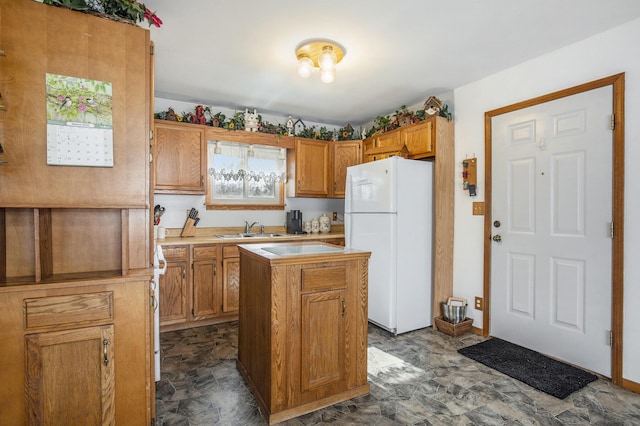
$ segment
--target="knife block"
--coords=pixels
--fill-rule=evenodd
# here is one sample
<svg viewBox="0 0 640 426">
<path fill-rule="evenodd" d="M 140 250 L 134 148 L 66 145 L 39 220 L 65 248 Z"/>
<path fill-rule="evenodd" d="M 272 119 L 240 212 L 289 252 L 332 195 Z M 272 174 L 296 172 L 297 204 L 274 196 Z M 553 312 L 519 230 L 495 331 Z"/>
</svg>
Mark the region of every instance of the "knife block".
<svg viewBox="0 0 640 426">
<path fill-rule="evenodd" d="M 191 237 L 195 236 L 195 225 L 194 227 L 195 220 L 191 218 L 187 218 L 187 219 L 181 233 L 181 237 Z"/>
</svg>

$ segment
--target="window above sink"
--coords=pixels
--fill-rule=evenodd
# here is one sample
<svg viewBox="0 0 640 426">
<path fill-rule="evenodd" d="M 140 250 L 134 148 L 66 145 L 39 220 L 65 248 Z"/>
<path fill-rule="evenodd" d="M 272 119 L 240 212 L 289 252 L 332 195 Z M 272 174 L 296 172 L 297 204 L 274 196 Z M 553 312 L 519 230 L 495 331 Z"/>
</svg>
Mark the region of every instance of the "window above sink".
<svg viewBox="0 0 640 426">
<path fill-rule="evenodd" d="M 284 182 L 286 175 L 286 149 L 260 145 L 251 145 L 240 143 L 217 141 L 208 141 L 208 179 L 206 203 L 208 209 L 246 209 L 250 208 L 269 209 L 284 209 Z"/>
</svg>

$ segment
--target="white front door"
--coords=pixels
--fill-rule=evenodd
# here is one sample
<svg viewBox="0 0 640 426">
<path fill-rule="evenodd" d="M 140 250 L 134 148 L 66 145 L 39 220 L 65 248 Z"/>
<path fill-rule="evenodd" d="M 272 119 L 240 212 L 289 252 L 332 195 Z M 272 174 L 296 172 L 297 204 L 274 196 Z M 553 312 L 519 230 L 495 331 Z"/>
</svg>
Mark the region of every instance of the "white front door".
<svg viewBox="0 0 640 426">
<path fill-rule="evenodd" d="M 612 243 L 610 232 L 612 217 L 612 174 L 613 133 L 611 127 L 613 95 L 611 85 L 492 117 L 492 222 L 490 335 L 503 339 L 610 377 L 611 373 L 611 348 L 608 335 L 611 329 L 612 285 L 611 279 Z"/>
</svg>

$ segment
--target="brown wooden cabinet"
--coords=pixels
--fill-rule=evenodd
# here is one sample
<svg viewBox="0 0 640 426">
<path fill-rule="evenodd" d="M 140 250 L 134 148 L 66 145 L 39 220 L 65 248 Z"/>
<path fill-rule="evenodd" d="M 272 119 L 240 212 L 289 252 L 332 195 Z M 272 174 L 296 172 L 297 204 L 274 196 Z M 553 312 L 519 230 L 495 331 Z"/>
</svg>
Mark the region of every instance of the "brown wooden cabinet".
<svg viewBox="0 0 640 426">
<path fill-rule="evenodd" d="M 160 324 L 164 325 L 187 322 L 189 317 L 188 308 L 189 274 L 189 263 L 188 246 L 180 245 L 182 246 L 167 246 L 163 247 L 163 251 L 167 264 L 167 268 L 165 274 L 160 276 L 159 309 Z"/>
<path fill-rule="evenodd" d="M 367 276 L 369 253 L 346 249 L 340 252 L 321 255 L 263 256 L 259 248 L 289 244 L 240 245 L 241 274 L 240 297 L 242 308 L 239 321 L 238 367 L 267 417 L 269 424 L 277 423 L 344 400 L 368 393 L 367 370 Z"/>
<path fill-rule="evenodd" d="M 325 198 L 330 196 L 331 157 L 330 142 L 324 141 L 300 138 L 295 138 L 295 148 L 293 152 L 288 153 L 288 173 L 290 174 L 289 185 L 289 196 L 302 197 L 316 197 Z"/>
<path fill-rule="evenodd" d="M 153 377 L 152 312 L 150 308 L 151 248 L 149 137 L 151 122 L 151 59 L 149 31 L 140 27 L 27 0 L 0 0 L 0 42 L 2 75 L 16 77 L 0 81 L 4 108 L 0 113 L 0 137 L 8 163 L 0 165 L 0 322 L 2 329 L 0 387 L 1 424 L 150 424 L 155 418 Z M 53 145 L 48 134 L 46 97 L 55 96 L 45 77 L 47 73 L 110 83 L 113 139 L 113 167 L 47 166 L 49 148 Z M 79 107 L 83 93 L 70 93 L 72 106 Z"/>
<path fill-rule="evenodd" d="M 347 167 L 362 163 L 362 141 L 341 141 L 333 143 L 333 193 L 333 197 L 338 198 L 345 198 L 346 187 Z"/>
<path fill-rule="evenodd" d="M 288 196 L 295 197 L 338 198 L 344 198 L 346 181 L 346 167 L 361 163 L 362 155 L 361 141 L 354 141 L 334 142 L 300 138 L 295 138 L 295 151 L 288 153 L 288 171 L 290 178 L 288 188 Z"/>
<path fill-rule="evenodd" d="M 179 123 L 156 120 L 154 128 L 154 192 L 159 193 L 192 194 L 204 194 L 206 190 L 205 179 L 207 163 L 206 143 L 204 139 L 205 132 L 203 126 L 196 126 L 186 123 Z"/>
<path fill-rule="evenodd" d="M 239 257 L 237 245 L 225 244 L 186 244 L 184 245 L 163 245 L 163 251 L 167 264 L 167 271 L 160 278 L 160 323 L 162 331 L 171 330 L 228 321 L 236 318 L 239 308 Z"/>
<path fill-rule="evenodd" d="M 115 424 L 114 339 L 113 324 L 61 331 L 30 334 L 25 336 L 26 358 L 26 392 L 28 419 L 28 424 L 63 424 L 108 425 Z"/>
<path fill-rule="evenodd" d="M 217 272 L 218 270 L 218 245 L 209 244 L 205 245 L 196 245 L 192 246 L 192 256 L 193 260 L 192 267 L 193 272 L 192 295 L 192 320 L 197 320 L 206 319 L 214 317 L 219 313 L 220 305 L 219 289 Z"/>
<path fill-rule="evenodd" d="M 237 245 L 228 245 L 223 247 L 223 287 L 222 285 L 223 297 L 222 310 L 224 314 L 231 313 L 237 313 L 239 310 L 239 298 L 240 272 L 239 253 Z"/>
<path fill-rule="evenodd" d="M 437 143 L 453 144 L 452 131 L 453 124 L 447 118 L 436 116 L 438 117 L 432 117 L 421 122 L 409 125 L 365 139 L 364 144 L 364 162 L 373 161 L 386 158 L 392 155 L 396 155 L 412 159 L 420 159 L 434 157 L 437 151 L 436 147 Z"/>
<path fill-rule="evenodd" d="M 150 330 L 152 314 L 149 304 L 149 281 L 140 277 L 123 277 L 110 279 L 76 280 L 72 282 L 24 285 L 16 285 L 0 290 L 0 323 L 3 329 L 0 351 L 3 367 L 0 371 L 2 410 L 0 425 L 32 424 L 149 424 L 152 417 L 149 400 L 152 396 L 153 381 L 149 372 L 152 367 L 150 352 L 152 341 Z"/>
</svg>

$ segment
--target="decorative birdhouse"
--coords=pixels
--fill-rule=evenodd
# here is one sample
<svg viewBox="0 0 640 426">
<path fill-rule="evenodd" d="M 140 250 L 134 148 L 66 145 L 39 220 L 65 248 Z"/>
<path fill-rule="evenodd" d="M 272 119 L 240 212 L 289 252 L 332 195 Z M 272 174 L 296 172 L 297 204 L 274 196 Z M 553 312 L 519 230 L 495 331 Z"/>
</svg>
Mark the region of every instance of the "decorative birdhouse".
<svg viewBox="0 0 640 426">
<path fill-rule="evenodd" d="M 399 127 L 402 127 L 407 125 L 412 124 L 412 114 L 409 112 L 401 114 L 398 118 L 397 117 Z"/>
<path fill-rule="evenodd" d="M 299 135 L 306 129 L 306 125 L 304 123 L 301 119 L 299 119 L 295 121 L 294 126 L 294 135 Z"/>
<path fill-rule="evenodd" d="M 438 115 L 443 105 L 441 101 L 437 97 L 431 96 L 425 101 L 424 108 L 425 113 L 426 117 L 430 117 Z"/>
<path fill-rule="evenodd" d="M 167 112 L 166 115 L 166 120 L 173 121 L 178 121 L 178 119 L 174 110 L 172 107 L 169 107 Z"/>
</svg>

